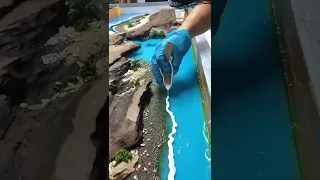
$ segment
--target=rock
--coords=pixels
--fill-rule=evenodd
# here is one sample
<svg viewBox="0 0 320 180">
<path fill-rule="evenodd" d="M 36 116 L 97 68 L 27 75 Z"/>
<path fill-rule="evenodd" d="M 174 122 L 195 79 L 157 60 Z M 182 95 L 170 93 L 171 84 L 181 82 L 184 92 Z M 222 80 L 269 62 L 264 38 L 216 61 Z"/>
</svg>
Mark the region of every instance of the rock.
<svg viewBox="0 0 320 180">
<path fill-rule="evenodd" d="M 5 135 L 3 140 L 0 141 L 0 153 L 2 148 L 10 148 L 10 153 L 0 155 L 0 179 L 14 180 L 23 177 L 27 179 L 51 179 L 52 174 L 51 170 L 62 168 L 66 173 L 64 178 L 60 178 L 61 180 L 68 179 L 67 175 L 73 179 L 72 175 L 83 175 L 83 169 L 78 165 L 87 166 L 89 173 L 92 164 L 88 163 L 90 159 L 93 159 L 95 155 L 95 150 L 89 139 L 90 134 L 92 131 L 92 124 L 95 124 L 96 112 L 100 110 L 101 106 L 100 101 L 105 101 L 106 95 L 99 93 L 99 91 L 105 91 L 104 87 L 100 86 L 95 88 L 100 90 L 97 92 L 88 92 L 88 89 L 83 89 L 64 98 L 52 103 L 46 107 L 32 111 L 27 111 L 18 109 L 9 113 L 16 117 L 10 120 L 14 122 L 12 122 Z M 87 111 L 77 110 L 79 103 L 84 95 L 88 96 L 86 101 L 95 101 L 89 108 L 86 102 L 82 102 L 81 105 Z M 55 168 L 55 162 L 58 154 L 67 151 L 66 156 L 70 158 L 63 157 L 60 163 Z M 61 145 L 68 142 L 66 140 L 71 134 L 75 134 L 75 141 L 69 147 Z M 93 149 L 92 154 L 83 151 L 89 149 Z M 4 122 L 0 112 L 0 125 Z M 77 158 L 72 158 L 71 154 L 76 155 Z M 79 120 L 79 117 L 84 117 L 84 120 Z M 67 165 L 72 162 L 73 166 Z M 109 84 L 105 83 L 107 89 Z M 79 149 L 76 152 L 73 148 Z M 68 172 L 78 172 L 69 174 Z M 75 168 L 71 170 L 67 168 Z M 78 157 L 85 157 L 84 159 Z M 50 169 L 50 172 L 46 171 Z M 83 139 L 88 139 L 87 141 Z"/>
<path fill-rule="evenodd" d="M 66 51 L 68 55 L 65 59 L 65 64 L 68 65 L 72 64 L 78 61 L 82 62 L 86 62 L 92 56 L 103 57 L 107 57 L 106 51 L 107 52 L 109 48 L 108 43 L 109 45 L 109 42 L 107 38 L 102 38 L 100 37 L 105 37 L 106 33 L 109 29 L 109 27 L 107 23 L 103 23 L 99 29 L 93 29 L 89 31 L 84 32 L 72 39 L 72 43 L 63 50 Z"/>
<path fill-rule="evenodd" d="M 74 28 L 72 27 L 67 27 L 63 26 L 59 28 L 59 33 L 53 36 L 47 41 L 45 45 L 48 46 L 53 46 L 58 45 L 62 43 L 65 43 L 71 39 L 72 39 L 80 34 L 81 33 L 76 32 Z"/>
<path fill-rule="evenodd" d="M 79 91 L 67 95 L 63 99 L 67 100 L 70 96 L 74 98 L 74 94 L 80 94 L 84 95 L 80 98 L 75 110 L 70 112 L 72 119 L 72 130 L 62 146 L 55 163 L 55 175 L 59 180 L 63 180 L 78 179 L 76 180 L 86 179 L 91 173 L 95 174 L 103 169 L 104 172 L 106 167 L 104 164 L 107 164 L 107 153 L 100 153 L 106 145 L 106 139 L 99 138 L 99 144 L 95 147 L 90 138 L 93 132 L 100 128 L 102 126 L 97 122 L 98 117 L 104 120 L 108 118 L 108 112 L 103 108 L 108 106 L 107 98 L 108 94 L 104 93 L 108 91 L 108 74 L 106 71 L 100 78 L 94 81 L 90 89 L 88 85 L 84 85 Z M 92 179 L 102 179 L 100 173 L 100 177 L 96 177 Z M 107 133 L 107 129 L 106 127 L 102 133 Z M 98 161 L 98 164 L 94 163 Z"/>
<path fill-rule="evenodd" d="M 167 32 L 171 26 L 177 26 L 178 24 L 176 20 L 175 10 L 173 9 L 163 9 L 158 12 L 150 16 L 149 21 L 149 22 L 139 27 L 128 32 L 127 33 L 127 38 L 131 40 L 132 39 L 137 39 L 144 40 L 149 38 L 149 34 L 151 29 L 155 27 L 167 29 L 168 29 Z"/>
<path fill-rule="evenodd" d="M 0 56 L 0 69 L 2 69 L 6 68 L 6 67 L 14 62 L 19 59 L 18 57 L 14 57 Z"/>
<path fill-rule="evenodd" d="M 4 95 L 1 94 L 0 97 L 0 137 L 3 137 L 6 130 L 11 123 L 14 117 L 13 113 L 12 115 L 12 110 L 10 106 L 8 97 Z"/>
<path fill-rule="evenodd" d="M 115 33 L 111 35 L 109 35 L 109 46 L 118 45 L 122 44 L 124 42 L 126 35 L 125 33 Z"/>
<path fill-rule="evenodd" d="M 48 65 L 48 64 L 52 64 L 62 60 L 67 57 L 67 52 L 65 51 L 63 51 L 59 53 L 54 53 L 45 55 L 41 57 L 43 64 Z"/>
<path fill-rule="evenodd" d="M 111 66 L 113 64 L 122 57 L 125 57 L 130 53 L 140 48 L 142 46 L 139 44 L 137 44 L 130 41 L 124 41 L 124 37 L 120 34 L 111 34 L 109 38 L 113 39 L 117 37 L 117 38 L 122 39 L 121 44 L 117 43 L 113 45 L 109 45 L 109 66 Z M 120 43 L 120 40 L 119 41 Z"/>
<path fill-rule="evenodd" d="M 67 15 L 67 9 L 64 4 L 65 0 L 56 0 L 38 1 L 16 0 L 12 0 L 8 6 L 0 6 L 0 51 L 8 55 L 11 54 L 15 54 L 22 58 L 29 58 L 30 53 L 32 53 L 36 51 L 35 47 L 44 39 L 48 38 L 56 31 L 59 24 L 62 24 L 65 19 L 62 17 Z M 8 2 L 10 0 L 4 0 Z"/>
<path fill-rule="evenodd" d="M 127 58 L 123 57 L 121 58 L 109 68 L 109 77 L 111 80 L 116 79 L 118 80 L 123 77 L 123 76 L 130 68 L 130 62 Z"/>
<path fill-rule="evenodd" d="M 0 19 L 15 8 L 17 6 L 25 0 L 2 0 L 0 4 Z"/>
<path fill-rule="evenodd" d="M 50 103 L 51 100 L 49 99 L 41 99 L 41 103 L 44 107 L 45 106 Z"/>
<path fill-rule="evenodd" d="M 137 175 L 134 175 L 133 178 L 134 180 L 138 180 L 138 179 Z"/>
<path fill-rule="evenodd" d="M 61 96 L 54 95 L 61 90 L 57 86 L 53 86 L 57 80 L 62 84 L 66 84 L 70 78 L 77 76 L 81 67 L 78 65 L 92 57 L 103 59 L 103 66 L 96 75 L 100 75 L 108 69 L 105 66 L 107 59 L 108 43 L 108 39 L 102 38 L 109 27 L 107 23 L 105 23 L 99 28 L 84 32 L 79 35 L 66 35 L 65 38 L 60 38 L 59 41 L 66 40 L 65 46 L 61 46 L 61 43 L 54 47 L 44 47 L 44 50 L 36 53 L 44 53 L 33 59 L 25 65 L 21 65 L 23 74 L 17 74 L 19 80 L 26 83 L 15 83 L 14 86 L 10 82 L 15 80 L 15 77 L 9 76 L 4 76 L 7 78 L 0 85 L 0 90 L 6 94 L 10 93 L 10 89 L 14 89 L 27 92 L 26 93 L 27 98 L 23 97 L 20 99 L 29 104 L 39 103 L 40 99 L 49 98 L 54 97 L 55 100 L 58 97 L 63 97 L 67 94 L 60 94 Z M 76 85 L 76 87 L 69 87 L 66 92 L 71 93 L 77 90 L 83 83 L 83 82 Z M 23 94 L 21 93 L 12 93 L 9 97 L 15 98 L 15 94 Z M 7 73 L 13 74 L 12 67 L 7 68 L 11 70 Z M 51 45 L 55 44 L 49 40 Z M 2 86 L 6 91 L 1 90 Z M 39 86 L 42 89 L 39 93 Z M 30 62 L 32 61 L 36 61 L 38 63 Z M 22 61 L 19 58 L 17 61 Z M 60 35 L 63 31 L 61 29 Z M 72 39 L 66 39 L 67 37 Z"/>
<path fill-rule="evenodd" d="M 138 162 L 139 156 L 135 156 L 134 158 L 127 163 L 123 162 L 119 163 L 113 170 L 109 175 L 109 179 L 112 180 L 123 180 L 127 177 L 133 172 L 135 171 L 134 165 Z"/>
<path fill-rule="evenodd" d="M 25 98 L 25 94 L 28 89 L 26 86 L 26 82 L 32 83 L 33 79 L 37 79 L 37 75 L 41 68 L 40 59 L 42 55 L 42 44 L 53 35 L 64 22 L 67 15 L 67 9 L 65 5 L 65 0 L 51 0 L 41 1 L 19 0 L 2 0 L 0 4 L 0 77 L 1 80 L 0 85 L 0 91 L 7 95 L 12 102 L 19 101 Z M 43 81 L 39 80 L 39 81 L 42 85 Z"/>
<path fill-rule="evenodd" d="M 97 74 L 99 75 L 101 74 L 108 69 L 109 65 L 109 59 L 108 57 L 105 57 L 101 58 L 97 61 L 96 66 L 97 70 Z"/>
<path fill-rule="evenodd" d="M 109 161 L 113 159 L 117 151 L 121 148 L 125 148 L 138 146 L 142 139 L 142 130 L 139 126 L 141 119 L 143 110 L 145 106 L 149 101 L 151 97 L 150 91 L 150 87 L 151 82 L 141 85 L 138 89 L 123 96 L 114 98 L 111 103 L 109 107 Z"/>
</svg>

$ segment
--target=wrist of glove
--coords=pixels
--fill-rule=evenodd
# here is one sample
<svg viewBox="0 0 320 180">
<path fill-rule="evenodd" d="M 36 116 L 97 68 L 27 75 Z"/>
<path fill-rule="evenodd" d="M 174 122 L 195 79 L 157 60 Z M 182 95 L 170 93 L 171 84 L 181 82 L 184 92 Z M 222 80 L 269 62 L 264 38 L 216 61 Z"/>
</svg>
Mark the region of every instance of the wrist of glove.
<svg viewBox="0 0 320 180">
<path fill-rule="evenodd" d="M 172 59 L 172 63 L 173 73 L 176 74 L 179 70 L 180 65 L 183 58 L 190 48 L 192 43 L 190 33 L 186 30 L 182 29 L 184 30 L 176 30 L 171 32 L 156 48 L 155 54 L 153 56 L 151 61 L 152 65 L 152 71 L 155 78 L 158 84 L 162 84 L 163 82 L 162 77 L 160 73 L 160 68 L 162 72 L 166 74 L 170 74 L 172 70 L 170 65 L 168 61 L 165 57 L 166 45 L 167 47 L 168 42 L 170 42 L 173 46 L 172 54 L 171 55 Z"/>
</svg>

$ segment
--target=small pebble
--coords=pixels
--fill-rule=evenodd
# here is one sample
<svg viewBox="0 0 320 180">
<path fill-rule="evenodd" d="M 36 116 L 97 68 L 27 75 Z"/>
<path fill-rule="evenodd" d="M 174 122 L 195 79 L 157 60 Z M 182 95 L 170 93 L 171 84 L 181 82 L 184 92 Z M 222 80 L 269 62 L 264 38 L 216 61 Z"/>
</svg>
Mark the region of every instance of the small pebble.
<svg viewBox="0 0 320 180">
<path fill-rule="evenodd" d="M 144 169 L 142 170 L 147 171 L 147 168 L 145 167 L 142 168 Z"/>
<path fill-rule="evenodd" d="M 20 106 L 21 108 L 26 109 L 28 106 L 28 104 L 26 103 L 21 103 Z"/>
<path fill-rule="evenodd" d="M 155 175 L 157 172 L 157 170 L 155 169 L 152 171 Z"/>
<path fill-rule="evenodd" d="M 56 82 L 55 83 L 56 86 L 61 86 L 62 84 L 62 83 L 58 81 Z"/>
<path fill-rule="evenodd" d="M 143 147 L 147 144 L 142 144 L 139 146 Z"/>
<path fill-rule="evenodd" d="M 137 175 L 134 175 L 133 179 L 138 180 L 138 179 Z"/>
<path fill-rule="evenodd" d="M 151 162 L 148 162 L 148 166 L 151 166 L 152 165 Z"/>
</svg>

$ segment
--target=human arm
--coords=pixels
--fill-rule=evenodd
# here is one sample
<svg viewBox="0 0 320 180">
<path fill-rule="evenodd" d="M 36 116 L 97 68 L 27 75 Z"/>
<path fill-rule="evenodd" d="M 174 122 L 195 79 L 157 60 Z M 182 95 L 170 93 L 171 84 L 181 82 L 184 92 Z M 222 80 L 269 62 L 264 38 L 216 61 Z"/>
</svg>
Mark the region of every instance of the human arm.
<svg viewBox="0 0 320 180">
<path fill-rule="evenodd" d="M 186 30 L 189 32 L 192 38 L 201 34 L 205 32 L 210 29 L 211 25 L 211 4 L 204 3 L 196 6 L 195 7 L 186 18 L 182 24 L 178 29 L 179 30 L 185 29 Z"/>
</svg>

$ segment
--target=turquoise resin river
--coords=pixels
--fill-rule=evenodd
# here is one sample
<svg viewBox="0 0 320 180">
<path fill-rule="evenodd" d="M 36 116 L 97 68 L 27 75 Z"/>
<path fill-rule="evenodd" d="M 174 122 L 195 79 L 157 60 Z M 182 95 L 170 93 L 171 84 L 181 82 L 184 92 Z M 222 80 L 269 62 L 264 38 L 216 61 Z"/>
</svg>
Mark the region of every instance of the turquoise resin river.
<svg viewBox="0 0 320 180">
<path fill-rule="evenodd" d="M 212 180 L 299 180 L 300 176 L 297 159 L 291 122 L 289 112 L 284 74 L 273 24 L 269 0 L 229 0 L 223 16 L 218 34 L 212 40 L 212 155 Z"/>
<path fill-rule="evenodd" d="M 174 143 L 173 144 L 176 170 L 175 180 L 198 180 L 211 180 L 211 170 L 210 161 L 206 160 L 205 153 L 209 146 L 204 135 L 204 126 L 205 120 L 198 77 L 193 54 L 192 47 L 190 49 L 184 58 L 181 65 L 179 72 L 175 75 L 172 87 L 170 90 L 170 110 L 174 113 L 176 121 L 178 125 Z M 141 44 L 141 48 L 132 54 L 132 57 L 150 62 L 151 58 L 155 51 L 155 47 L 145 46 L 148 44 L 157 44 L 162 41 L 159 39 L 144 41 L 145 42 L 135 41 L 134 42 Z M 161 155 L 160 166 L 160 180 L 167 180 L 169 171 L 168 162 L 168 147 L 166 143 Z M 172 124 L 169 116 L 167 116 L 168 128 L 167 133 L 171 132 L 171 128 Z M 210 157 L 210 152 L 206 155 Z"/>
</svg>

